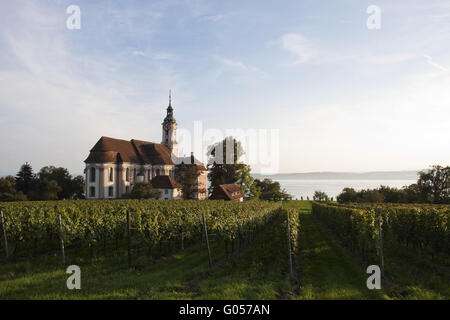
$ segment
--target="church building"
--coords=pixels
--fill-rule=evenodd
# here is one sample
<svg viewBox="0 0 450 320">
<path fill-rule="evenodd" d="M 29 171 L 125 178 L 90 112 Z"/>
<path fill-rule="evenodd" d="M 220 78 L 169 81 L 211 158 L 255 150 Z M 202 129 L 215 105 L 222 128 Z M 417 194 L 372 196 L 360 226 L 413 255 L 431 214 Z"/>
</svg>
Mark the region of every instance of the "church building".
<svg viewBox="0 0 450 320">
<path fill-rule="evenodd" d="M 178 157 L 178 145 L 176 135 L 177 123 L 173 115 L 173 108 L 171 104 L 171 96 L 169 96 L 169 104 L 167 108 L 167 114 L 162 123 L 162 143 L 156 143 L 132 139 L 131 141 L 106 137 L 101 137 L 90 151 L 89 155 L 85 161 L 86 199 L 107 199 L 120 198 L 131 191 L 135 182 L 148 182 L 161 191 L 161 199 L 182 199 L 182 187 L 179 181 L 175 181 L 175 167 L 180 164 L 197 166 L 200 172 L 194 194 L 195 199 L 202 200 L 207 198 L 206 183 L 207 172 L 205 166 L 194 157 L 193 153 L 188 157 Z"/>
</svg>

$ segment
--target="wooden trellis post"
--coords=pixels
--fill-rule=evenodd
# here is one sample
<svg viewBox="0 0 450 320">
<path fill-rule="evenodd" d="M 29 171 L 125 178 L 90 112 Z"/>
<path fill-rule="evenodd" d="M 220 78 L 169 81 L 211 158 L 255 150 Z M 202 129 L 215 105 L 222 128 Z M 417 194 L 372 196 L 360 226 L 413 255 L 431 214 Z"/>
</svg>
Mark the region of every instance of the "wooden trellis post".
<svg viewBox="0 0 450 320">
<path fill-rule="evenodd" d="M 181 235 L 181 250 L 184 251 L 184 234 L 182 230 Z"/>
<path fill-rule="evenodd" d="M 380 250 L 379 248 L 380 262 L 380 266 L 382 278 L 384 281 L 384 262 L 383 249 L 383 245 L 382 226 L 382 217 L 379 222 L 379 244 Z"/>
<path fill-rule="evenodd" d="M 0 210 L 1 223 L 2 223 L 3 234 L 5 247 L 5 251 L 6 259 L 10 258 L 9 257 L 8 244 L 7 240 L 7 236 L 5 222 L 3 214 L 4 213 Z"/>
<path fill-rule="evenodd" d="M 288 250 L 288 254 L 289 268 L 289 272 L 292 276 L 293 272 L 292 257 L 291 250 L 291 246 L 290 231 L 289 214 L 288 212 L 287 214 L 287 232 Z"/>
<path fill-rule="evenodd" d="M 60 242 L 62 257 L 63 264 L 65 264 L 65 253 L 64 244 L 62 228 L 61 215 L 62 214 L 58 214 L 58 220 L 59 230 Z"/>
<path fill-rule="evenodd" d="M 128 264 L 128 268 L 131 268 L 131 231 L 130 214 L 128 210 L 127 211 L 127 244 Z"/>
<path fill-rule="evenodd" d="M 205 216 L 203 212 L 202 215 L 202 217 L 204 230 L 204 234 L 206 242 L 208 254 L 209 264 L 210 268 L 212 268 L 212 262 L 210 249 L 208 235 L 207 229 Z"/>
</svg>

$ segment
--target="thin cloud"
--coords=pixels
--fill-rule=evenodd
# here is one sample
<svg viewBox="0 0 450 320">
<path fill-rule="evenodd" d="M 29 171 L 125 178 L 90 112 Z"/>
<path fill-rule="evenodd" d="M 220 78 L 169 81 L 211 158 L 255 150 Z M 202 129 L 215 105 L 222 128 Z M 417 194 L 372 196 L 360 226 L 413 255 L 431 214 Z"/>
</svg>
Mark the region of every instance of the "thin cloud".
<svg viewBox="0 0 450 320">
<path fill-rule="evenodd" d="M 265 72 L 259 68 L 251 65 L 246 64 L 241 61 L 231 59 L 215 55 L 217 56 L 212 57 L 219 63 L 219 67 L 216 69 L 214 77 L 215 81 L 220 77 L 224 75 L 229 75 L 235 84 L 240 84 L 252 82 L 258 79 L 266 76 Z"/>
<path fill-rule="evenodd" d="M 135 50 L 131 53 L 136 56 L 141 56 L 145 57 L 146 55 L 143 51 Z"/>
<path fill-rule="evenodd" d="M 256 67 L 249 65 L 243 63 L 243 62 L 226 58 L 221 57 L 219 56 L 215 56 L 216 60 L 222 63 L 223 65 L 231 67 L 239 70 L 251 72 L 262 73 L 264 72 L 260 69 Z"/>
<path fill-rule="evenodd" d="M 417 58 L 419 56 L 415 54 L 403 53 L 395 53 L 393 54 L 389 54 L 374 56 L 370 56 L 365 59 L 366 62 L 376 64 L 385 64 L 383 65 L 396 64 L 406 62 Z"/>
<path fill-rule="evenodd" d="M 199 19 L 199 20 L 204 21 L 218 22 L 226 17 L 226 15 L 222 14 L 219 14 L 215 15 L 209 15 L 201 16 Z"/>
<path fill-rule="evenodd" d="M 316 54 L 316 49 L 312 45 L 309 40 L 300 34 L 292 33 L 287 33 L 282 36 L 279 41 L 281 45 L 282 49 L 296 56 L 297 60 L 293 64 L 302 64 L 307 62 L 311 60 Z"/>
<path fill-rule="evenodd" d="M 441 70 L 446 72 L 450 70 L 449 69 L 443 66 L 436 63 L 431 56 L 427 55 L 423 55 L 426 59 L 428 64 L 429 64 L 437 69 Z"/>
</svg>

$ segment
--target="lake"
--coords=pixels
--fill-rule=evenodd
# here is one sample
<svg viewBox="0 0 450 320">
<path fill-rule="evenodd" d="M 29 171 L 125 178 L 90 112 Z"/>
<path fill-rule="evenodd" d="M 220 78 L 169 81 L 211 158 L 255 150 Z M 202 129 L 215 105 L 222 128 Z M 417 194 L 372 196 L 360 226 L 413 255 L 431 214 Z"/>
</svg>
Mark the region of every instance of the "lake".
<svg viewBox="0 0 450 320">
<path fill-rule="evenodd" d="M 402 188 L 403 186 L 412 184 L 418 182 L 415 180 L 311 180 L 277 179 L 276 181 L 280 182 L 281 187 L 285 189 L 290 194 L 295 198 L 299 199 L 302 197 L 306 200 L 307 195 L 311 200 L 315 191 L 323 191 L 329 196 L 335 198 L 346 187 L 354 188 L 356 190 L 377 188 L 382 185 L 399 188 Z"/>
</svg>

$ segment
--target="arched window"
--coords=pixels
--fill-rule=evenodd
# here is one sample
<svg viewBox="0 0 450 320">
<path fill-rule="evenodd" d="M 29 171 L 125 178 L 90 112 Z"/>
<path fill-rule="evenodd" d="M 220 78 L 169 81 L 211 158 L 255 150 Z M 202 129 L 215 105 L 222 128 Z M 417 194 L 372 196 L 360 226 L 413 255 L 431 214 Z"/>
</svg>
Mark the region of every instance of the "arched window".
<svg viewBox="0 0 450 320">
<path fill-rule="evenodd" d="M 93 167 L 91 167 L 90 170 L 90 182 L 95 182 L 96 180 L 96 169 Z"/>
<path fill-rule="evenodd" d="M 129 168 L 126 168 L 126 181 L 127 181 L 131 180 L 130 179 L 129 180 L 130 176 Z"/>
<path fill-rule="evenodd" d="M 112 183 L 113 179 L 113 168 L 111 168 L 113 167 L 109 168 L 109 181 L 111 181 Z"/>
</svg>

